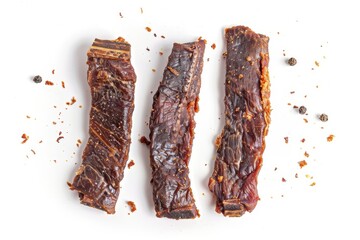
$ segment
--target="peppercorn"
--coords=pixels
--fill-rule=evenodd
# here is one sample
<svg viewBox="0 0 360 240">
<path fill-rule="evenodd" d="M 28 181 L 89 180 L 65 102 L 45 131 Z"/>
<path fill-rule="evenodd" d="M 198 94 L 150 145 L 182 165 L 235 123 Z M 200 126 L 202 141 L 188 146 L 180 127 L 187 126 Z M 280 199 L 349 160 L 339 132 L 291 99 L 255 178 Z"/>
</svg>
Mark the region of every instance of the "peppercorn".
<svg viewBox="0 0 360 240">
<path fill-rule="evenodd" d="M 42 81 L 42 77 L 38 75 L 34 77 L 33 80 L 35 83 L 41 83 Z"/>
<path fill-rule="evenodd" d="M 299 108 L 299 114 L 303 114 L 302 115 L 306 113 L 307 110 L 306 107 L 302 106 Z"/>
<path fill-rule="evenodd" d="M 323 122 L 327 122 L 328 120 L 328 115 L 324 114 L 321 114 L 319 117 L 319 119 Z"/>
<path fill-rule="evenodd" d="M 293 66 L 297 64 L 297 60 L 296 59 L 292 57 L 293 58 L 288 59 L 288 64 L 291 66 Z"/>
</svg>

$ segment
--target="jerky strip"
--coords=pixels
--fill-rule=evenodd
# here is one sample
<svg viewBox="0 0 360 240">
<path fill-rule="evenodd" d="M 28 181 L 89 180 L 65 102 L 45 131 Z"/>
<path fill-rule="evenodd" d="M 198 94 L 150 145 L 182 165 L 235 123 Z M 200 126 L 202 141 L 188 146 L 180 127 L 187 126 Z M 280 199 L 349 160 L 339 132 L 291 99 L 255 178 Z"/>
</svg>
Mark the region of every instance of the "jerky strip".
<svg viewBox="0 0 360 240">
<path fill-rule="evenodd" d="M 110 214 L 115 213 L 115 207 L 118 197 L 120 189 L 120 182 L 123 178 L 124 169 L 128 158 L 129 150 L 131 139 L 132 115 L 134 108 L 134 95 L 136 76 L 133 68 L 130 62 L 130 45 L 123 38 L 119 38 L 113 41 L 95 39 L 94 43 L 87 53 L 88 57 L 88 82 L 91 90 L 92 102 L 90 114 L 90 127 L 89 132 L 90 136 L 82 157 L 83 161 L 77 172 L 72 184 L 69 184 L 71 190 L 77 190 L 82 204 L 97 208 L 105 211 Z"/>
<path fill-rule="evenodd" d="M 197 42 L 182 44 L 175 43 L 164 72 L 163 79 L 153 99 L 153 107 L 150 122 L 150 158 L 152 170 L 153 199 L 155 204 L 156 216 L 176 219 L 193 218 L 199 216 L 195 203 L 190 185 L 189 172 L 188 166 L 191 155 L 195 124 L 194 117 L 196 109 L 201 82 L 201 75 L 203 64 L 203 58 L 205 47 L 205 42 L 201 40 Z"/>
<path fill-rule="evenodd" d="M 216 211 L 225 215 L 233 217 L 242 215 L 247 211 L 251 212 L 255 207 L 259 199 L 257 189 L 257 177 L 262 165 L 262 155 L 265 148 L 265 144 L 264 139 L 267 134 L 270 121 L 270 104 L 269 100 L 270 92 L 270 85 L 268 71 L 268 64 L 269 60 L 268 51 L 268 44 L 269 38 L 263 35 L 254 33 L 251 29 L 241 26 L 225 29 L 227 45 L 226 70 L 225 94 L 225 125 L 221 134 L 221 140 L 217 148 L 217 152 L 213 175 L 209 180 L 209 188 L 216 198 Z"/>
</svg>

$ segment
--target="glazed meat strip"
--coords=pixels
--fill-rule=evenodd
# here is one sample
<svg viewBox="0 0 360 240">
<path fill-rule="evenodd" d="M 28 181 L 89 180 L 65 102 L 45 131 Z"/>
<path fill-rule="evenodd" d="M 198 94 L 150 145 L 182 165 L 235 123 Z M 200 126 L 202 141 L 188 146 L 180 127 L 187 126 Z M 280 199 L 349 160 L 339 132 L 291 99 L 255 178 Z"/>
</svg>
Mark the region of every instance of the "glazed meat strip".
<svg viewBox="0 0 360 240">
<path fill-rule="evenodd" d="M 261 34 L 257 34 L 247 27 L 241 26 L 225 29 L 225 36 L 227 45 L 226 66 L 225 95 L 225 125 L 222 131 L 217 147 L 217 152 L 214 169 L 213 173 L 209 181 L 209 189 L 215 195 L 216 201 L 216 211 L 226 216 L 236 217 L 243 215 L 246 211 L 251 212 L 255 207 L 259 199 L 257 189 L 257 178 L 263 161 L 262 156 L 265 146 L 264 138 L 267 134 L 270 121 L 270 86 L 268 70 L 269 55 L 268 54 L 268 44 L 269 38 Z"/>
<path fill-rule="evenodd" d="M 110 214 L 115 213 L 115 206 L 119 195 L 120 187 L 120 182 L 123 178 L 131 141 L 132 115 L 134 108 L 134 95 L 136 76 L 133 68 L 130 62 L 130 45 L 122 37 L 112 41 L 95 39 L 94 43 L 87 53 L 88 57 L 88 83 L 90 87 L 92 100 L 90 115 L 90 127 L 89 132 L 90 136 L 82 157 L 82 163 L 77 172 L 72 184 L 69 184 L 71 190 L 77 190 L 82 204 L 103 210 Z"/>
<path fill-rule="evenodd" d="M 188 166 L 191 155 L 195 124 L 194 115 L 198 110 L 198 104 L 201 81 L 201 75 L 203 64 L 203 58 L 205 47 L 205 42 L 202 40 L 196 42 L 181 44 L 175 43 L 166 68 L 163 75 L 163 79 L 153 99 L 153 107 L 150 120 L 150 157 L 152 172 L 153 198 L 157 217 L 165 217 L 175 219 L 182 219 L 195 218 L 199 215 L 190 185 L 189 172 Z"/>
</svg>

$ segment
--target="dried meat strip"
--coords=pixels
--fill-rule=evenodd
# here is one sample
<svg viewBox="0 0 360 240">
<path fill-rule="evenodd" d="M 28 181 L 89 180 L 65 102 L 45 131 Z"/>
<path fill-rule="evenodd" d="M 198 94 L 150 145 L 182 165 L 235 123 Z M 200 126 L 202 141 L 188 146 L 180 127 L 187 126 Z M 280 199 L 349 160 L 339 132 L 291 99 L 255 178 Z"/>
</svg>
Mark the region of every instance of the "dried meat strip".
<svg viewBox="0 0 360 240">
<path fill-rule="evenodd" d="M 123 179 L 124 171 L 128 158 L 131 139 L 132 115 L 134 108 L 134 95 L 136 76 L 133 68 L 130 62 L 130 45 L 121 38 L 112 41 L 95 39 L 94 43 L 87 53 L 88 57 L 88 82 L 91 90 L 92 102 L 90 114 L 90 127 L 89 132 L 90 136 L 82 157 L 83 161 L 77 172 L 72 184 L 69 184 L 71 190 L 78 190 L 80 199 L 83 204 L 103 210 L 110 214 L 115 213 L 115 207 L 118 197 L 120 189 L 120 181 Z"/>
<path fill-rule="evenodd" d="M 226 67 L 225 98 L 225 125 L 220 137 L 221 140 L 217 147 L 217 152 L 213 174 L 209 180 L 209 188 L 216 198 L 216 211 L 225 215 L 233 217 L 243 215 L 246 211 L 251 212 L 255 207 L 259 199 L 257 189 L 257 177 L 263 162 L 262 155 L 265 148 L 265 144 L 264 139 L 267 134 L 270 121 L 270 85 L 268 71 L 268 64 L 269 60 L 268 49 L 268 44 L 269 38 L 261 34 L 257 34 L 247 27 L 237 26 L 225 30 L 225 35 L 227 44 Z"/>
<path fill-rule="evenodd" d="M 150 159 L 152 171 L 153 198 L 157 217 L 164 217 L 176 219 L 182 219 L 195 218 L 199 215 L 190 185 L 189 172 L 188 166 L 191 155 L 195 124 L 194 116 L 198 109 L 197 105 L 201 82 L 201 75 L 203 64 L 203 58 L 205 47 L 205 42 L 202 40 L 196 42 L 181 44 L 175 43 L 166 68 L 164 72 L 163 78 L 153 100 L 153 107 L 150 122 Z"/>
</svg>

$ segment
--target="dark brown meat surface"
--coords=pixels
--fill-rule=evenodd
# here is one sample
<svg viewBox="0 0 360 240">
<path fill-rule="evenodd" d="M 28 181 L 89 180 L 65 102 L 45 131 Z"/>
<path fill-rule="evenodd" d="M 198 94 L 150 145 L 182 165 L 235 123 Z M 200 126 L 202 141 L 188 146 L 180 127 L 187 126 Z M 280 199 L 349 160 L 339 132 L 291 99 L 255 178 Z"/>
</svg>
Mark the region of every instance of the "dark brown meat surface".
<svg viewBox="0 0 360 240">
<path fill-rule="evenodd" d="M 121 38 L 112 41 L 95 39 L 94 43 L 87 53 L 88 57 L 88 82 L 90 87 L 92 100 L 90 115 L 90 127 L 89 132 L 90 136 L 82 156 L 82 163 L 77 172 L 72 184 L 69 183 L 70 189 L 79 191 L 80 203 L 103 210 L 110 214 L 115 213 L 115 207 L 120 191 L 120 181 L 123 179 L 124 171 L 128 158 L 131 139 L 132 115 L 134 108 L 134 95 L 136 76 L 133 68 L 130 62 L 130 45 Z"/>
<path fill-rule="evenodd" d="M 201 82 L 201 75 L 203 64 L 203 58 L 205 46 L 205 42 L 202 40 L 192 43 L 180 44 L 175 43 L 166 68 L 163 75 L 163 79 L 153 99 L 153 107 L 150 120 L 150 159 L 152 171 L 153 198 L 157 217 L 164 217 L 176 219 L 180 219 L 195 218 L 199 215 L 190 185 L 189 172 L 188 166 L 191 155 L 195 124 L 194 116 L 197 111 L 197 105 Z"/>
<path fill-rule="evenodd" d="M 216 198 L 216 211 L 222 213 L 226 216 L 242 216 L 246 211 L 251 212 L 255 207 L 259 198 L 257 188 L 257 178 L 263 161 L 262 156 L 265 146 L 264 138 L 267 134 L 270 121 L 270 85 L 268 71 L 268 64 L 269 60 L 268 49 L 268 44 L 269 38 L 261 34 L 257 34 L 247 27 L 237 26 L 225 30 L 225 36 L 227 45 L 226 64 L 225 97 L 225 125 L 222 131 L 217 148 L 217 152 L 213 174 L 209 180 L 209 188 Z"/>
</svg>

